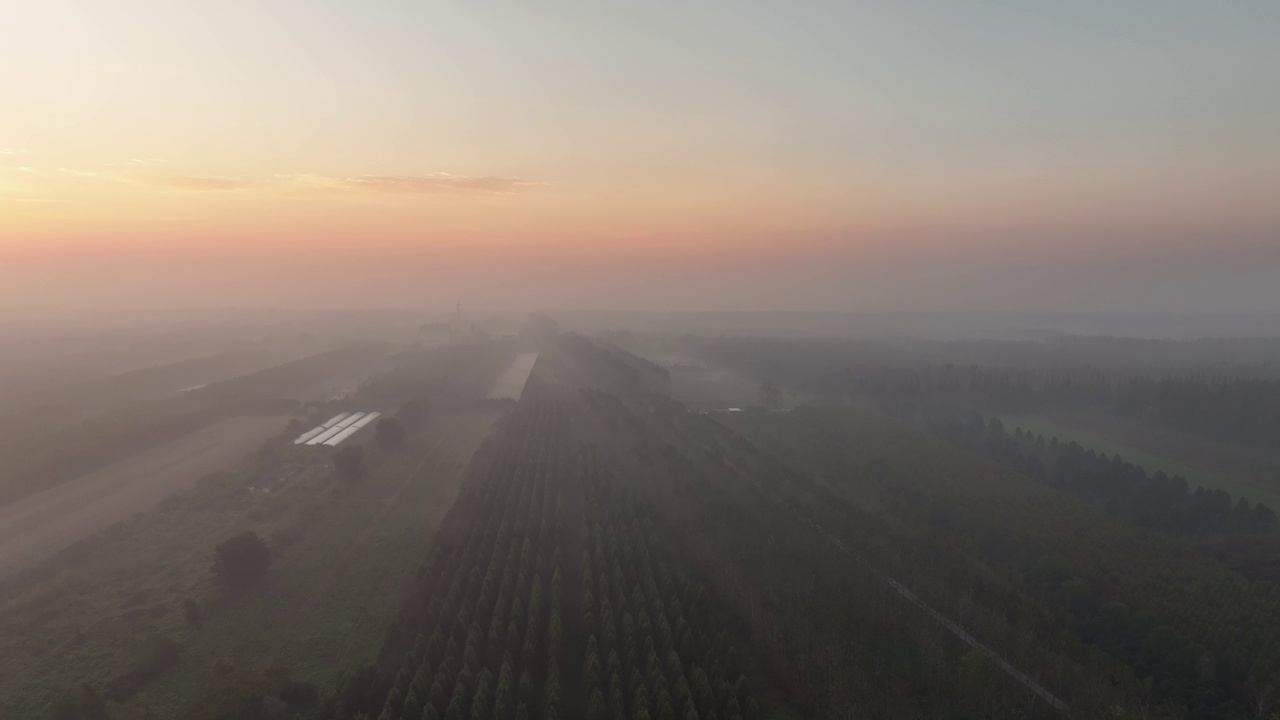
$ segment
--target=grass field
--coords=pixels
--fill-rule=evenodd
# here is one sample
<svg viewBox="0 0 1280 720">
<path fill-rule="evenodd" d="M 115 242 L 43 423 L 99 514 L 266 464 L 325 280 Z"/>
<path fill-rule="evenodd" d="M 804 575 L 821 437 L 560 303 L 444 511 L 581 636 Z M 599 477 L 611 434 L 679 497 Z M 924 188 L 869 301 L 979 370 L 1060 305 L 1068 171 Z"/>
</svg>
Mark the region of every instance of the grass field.
<svg viewBox="0 0 1280 720">
<path fill-rule="evenodd" d="M 292 414 L 295 407 L 289 401 L 327 400 L 357 384 L 385 360 L 385 349 L 371 346 L 347 346 L 239 375 L 186 392 L 177 391 L 180 384 L 215 377 L 203 374 L 155 385 L 160 379 L 150 372 L 112 388 L 113 402 L 96 408 L 87 396 L 83 405 L 46 406 L 28 413 L 12 413 L 8 406 L 0 407 L 0 505 L 11 503 L 88 473 L 240 415 Z M 152 393 L 159 387 L 168 388 L 156 396 Z"/>
<path fill-rule="evenodd" d="M 0 577 L 52 556 L 65 547 L 111 525 L 150 508 L 169 495 L 192 487 L 203 476 L 238 462 L 253 449 L 286 427 L 287 417 L 241 417 L 223 421 L 0 508 Z"/>
<path fill-rule="evenodd" d="M 331 476 L 323 460 L 297 473 L 289 486 L 267 496 L 245 490 L 264 470 L 254 463 L 203 482 L 145 514 L 105 532 L 42 575 L 0 594 L 0 717 L 29 717 L 50 698 L 83 681 L 100 687 L 128 668 L 144 638 L 158 632 L 183 644 L 181 663 L 144 689 L 132 703 L 150 705 L 161 717 L 180 716 L 180 703 L 207 679 L 214 659 L 224 657 L 244 666 L 286 665 L 298 678 L 329 683 L 340 669 L 371 660 L 401 599 L 401 590 L 423 559 L 438 523 L 453 502 L 471 455 L 498 416 L 491 411 L 434 416 L 402 452 L 382 459 L 374 452 L 366 478 L 353 484 Z M 223 597 L 213 586 L 209 571 L 215 544 L 247 528 L 259 532 L 272 548 L 273 563 L 264 582 L 237 597 Z M 206 622 L 200 630 L 187 627 L 182 604 L 190 598 L 206 606 Z"/>
<path fill-rule="evenodd" d="M 307 513 L 279 526 L 268 544 L 279 549 L 266 581 L 212 616 L 203 630 L 188 634 L 182 664 L 145 693 L 138 701 L 166 711 L 193 697 L 207 679 L 214 660 L 224 657 L 241 666 L 259 668 L 271 665 L 287 666 L 295 678 L 331 685 L 338 671 L 373 660 L 411 578 L 422 561 L 441 519 L 454 502 L 471 455 L 486 435 L 497 414 L 480 412 L 434 418 L 419 447 L 386 463 L 360 484 L 334 487 L 330 502 L 319 502 Z"/>
<path fill-rule="evenodd" d="M 1063 443 L 1074 441 L 1084 447 L 1109 456 L 1118 454 L 1127 461 L 1142 466 L 1149 472 L 1162 471 L 1169 476 L 1182 475 L 1191 487 L 1201 486 L 1211 489 L 1222 489 L 1235 498 L 1242 497 L 1280 509 L 1280 488 L 1268 482 L 1265 476 L 1267 459 L 1258 457 L 1240 458 L 1251 455 L 1240 449 L 1217 447 L 1216 443 L 1110 419 L 1036 414 L 1000 416 L 1008 433 L 1019 427 L 1049 439 L 1056 436 Z"/>
</svg>

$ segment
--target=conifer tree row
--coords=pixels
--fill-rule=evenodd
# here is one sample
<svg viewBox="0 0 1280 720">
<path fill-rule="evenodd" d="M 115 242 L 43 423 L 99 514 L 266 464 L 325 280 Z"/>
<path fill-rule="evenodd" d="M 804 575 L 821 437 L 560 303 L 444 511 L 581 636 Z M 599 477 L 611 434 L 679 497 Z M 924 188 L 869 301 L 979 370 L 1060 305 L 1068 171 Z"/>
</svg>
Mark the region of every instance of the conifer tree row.
<svg viewBox="0 0 1280 720">
<path fill-rule="evenodd" d="M 565 409 L 552 404 L 534 404 L 515 411 L 480 452 L 470 480 L 447 517 L 444 529 L 422 570 L 423 593 L 402 614 L 421 617 L 419 632 L 393 674 L 365 669 L 346 680 L 330 714 L 339 718 L 376 717 L 380 720 L 476 720 L 556 717 L 558 660 L 562 649 L 560 545 L 563 491 L 558 482 L 571 460 L 565 448 Z"/>
<path fill-rule="evenodd" d="M 668 560 L 653 524 L 631 494 L 602 476 L 591 479 L 583 522 L 584 551 L 582 596 L 587 640 L 582 674 L 587 719 L 628 718 L 643 720 L 687 720 L 755 717 L 759 715 L 725 630 L 712 631 L 714 623 L 705 589 Z"/>
<path fill-rule="evenodd" d="M 346 720 L 553 720 L 584 716 L 596 720 L 755 720 L 759 716 L 726 631 L 718 630 L 707 591 L 676 564 L 638 500 L 604 469 L 601 454 L 592 446 L 574 450 L 569 437 L 571 405 L 535 401 L 519 405 L 484 447 L 421 572 L 422 592 L 414 595 L 389 635 L 388 646 L 406 648 L 377 669 L 363 669 L 348 678 L 324 716 Z M 566 567 L 570 550 L 581 555 L 581 572 Z M 577 617 L 565 616 L 565 605 L 577 609 Z"/>
</svg>

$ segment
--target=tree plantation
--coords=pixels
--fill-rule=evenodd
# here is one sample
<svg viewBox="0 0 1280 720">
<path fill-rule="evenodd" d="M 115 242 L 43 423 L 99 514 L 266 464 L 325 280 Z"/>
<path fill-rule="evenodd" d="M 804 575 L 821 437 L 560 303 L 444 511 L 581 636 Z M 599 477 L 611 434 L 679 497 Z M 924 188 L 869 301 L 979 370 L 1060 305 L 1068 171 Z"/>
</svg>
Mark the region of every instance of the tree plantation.
<svg viewBox="0 0 1280 720">
<path fill-rule="evenodd" d="M 571 442 L 572 409 L 550 401 L 519 406 L 480 452 L 472 477 L 447 519 L 442 535 L 422 569 L 419 589 L 389 632 L 383 654 L 394 662 L 354 672 L 325 708 L 326 717 L 486 719 L 631 718 L 753 718 L 757 712 L 748 681 L 741 675 L 734 644 L 716 623 L 712 599 L 669 553 L 639 501 L 611 476 L 594 447 Z"/>
</svg>

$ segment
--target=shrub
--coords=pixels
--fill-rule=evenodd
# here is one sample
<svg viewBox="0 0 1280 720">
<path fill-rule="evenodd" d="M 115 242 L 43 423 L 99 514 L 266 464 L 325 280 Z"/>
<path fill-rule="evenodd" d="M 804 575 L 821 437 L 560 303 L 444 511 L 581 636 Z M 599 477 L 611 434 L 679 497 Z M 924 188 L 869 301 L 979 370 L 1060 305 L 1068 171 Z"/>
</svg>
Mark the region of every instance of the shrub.
<svg viewBox="0 0 1280 720">
<path fill-rule="evenodd" d="M 333 460 L 335 468 L 345 476 L 352 480 L 360 478 L 365 454 L 362 447 L 358 445 L 347 445 L 338 450 L 335 454 Z"/>
<path fill-rule="evenodd" d="M 153 634 L 144 640 L 134 661 L 132 669 L 112 680 L 108 685 L 106 691 L 107 697 L 118 702 L 128 699 L 137 693 L 146 684 L 177 664 L 180 658 L 181 646 L 170 637 L 160 634 Z"/>
<path fill-rule="evenodd" d="M 204 621 L 203 612 L 199 604 L 194 600 L 189 598 L 184 601 L 185 616 L 188 627 L 194 629 L 198 629 L 202 627 Z"/>
<path fill-rule="evenodd" d="M 391 452 L 399 449 L 403 446 L 406 434 L 404 425 L 397 418 L 380 418 L 375 427 L 375 439 L 384 451 Z"/>
<path fill-rule="evenodd" d="M 219 582 L 230 588 L 243 588 L 259 580 L 265 573 L 269 562 L 269 551 L 264 541 L 255 532 L 249 531 L 222 542 L 215 550 L 215 560 L 212 570 Z"/>
</svg>

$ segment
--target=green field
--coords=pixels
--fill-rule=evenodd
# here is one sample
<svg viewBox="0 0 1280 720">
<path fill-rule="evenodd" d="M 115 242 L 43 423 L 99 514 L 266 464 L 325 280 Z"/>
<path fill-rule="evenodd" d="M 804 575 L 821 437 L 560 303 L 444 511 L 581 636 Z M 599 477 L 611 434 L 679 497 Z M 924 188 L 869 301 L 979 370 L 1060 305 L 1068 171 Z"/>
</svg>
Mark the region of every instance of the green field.
<svg viewBox="0 0 1280 720">
<path fill-rule="evenodd" d="M 1266 470 L 1250 470 L 1266 462 L 1255 458 L 1250 465 L 1222 461 L 1225 451 L 1206 441 L 1176 437 L 1158 430 L 1105 419 L 1032 414 L 1028 415 L 999 415 L 1007 431 L 1011 433 L 1017 428 L 1045 437 L 1046 441 L 1055 436 L 1062 443 L 1073 441 L 1084 447 L 1109 456 L 1118 454 L 1127 461 L 1141 466 L 1149 472 L 1162 471 L 1168 476 L 1181 475 L 1190 486 L 1224 490 L 1234 498 L 1244 497 L 1253 502 L 1262 502 L 1274 508 L 1280 508 L 1280 492 L 1258 476 Z"/>
</svg>

